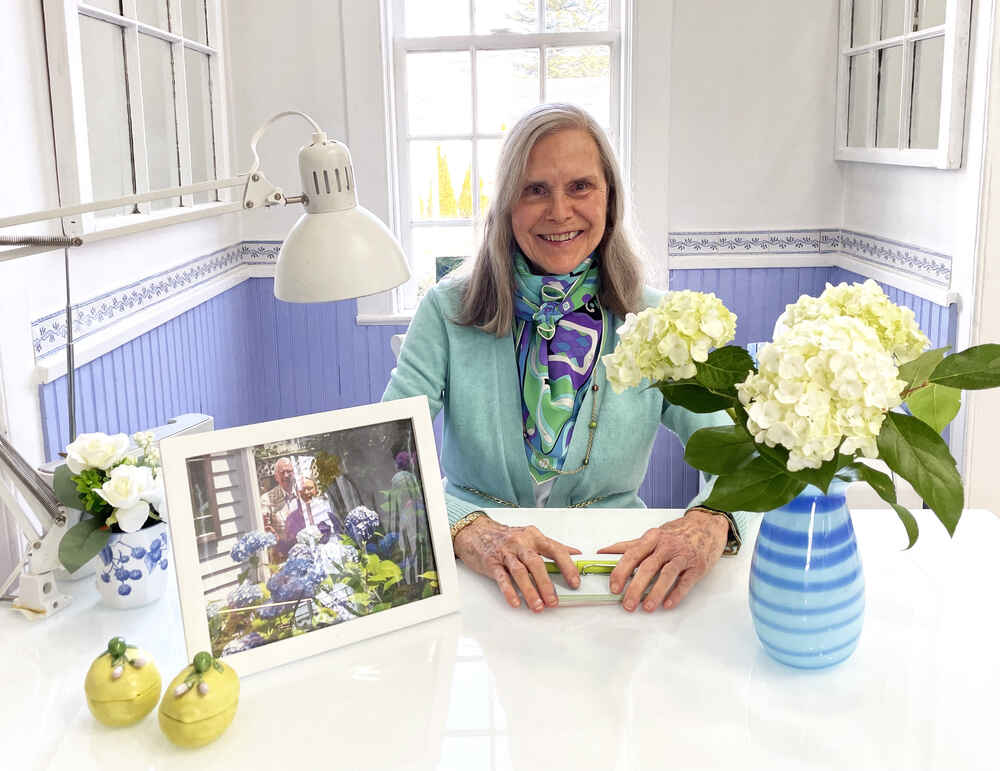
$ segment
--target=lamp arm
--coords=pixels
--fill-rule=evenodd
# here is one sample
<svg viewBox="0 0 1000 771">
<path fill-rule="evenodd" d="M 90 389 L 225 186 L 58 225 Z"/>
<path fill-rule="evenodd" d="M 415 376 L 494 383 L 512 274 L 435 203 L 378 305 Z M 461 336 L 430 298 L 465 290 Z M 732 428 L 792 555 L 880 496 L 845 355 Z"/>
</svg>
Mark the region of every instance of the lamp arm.
<svg viewBox="0 0 1000 771">
<path fill-rule="evenodd" d="M 261 163 L 257 148 L 257 144 L 271 126 L 280 119 L 289 116 L 298 116 L 308 121 L 314 129 L 313 138 L 314 142 L 326 140 L 326 135 L 316 121 L 307 114 L 296 110 L 291 110 L 278 113 L 272 116 L 263 123 L 252 136 L 250 143 L 253 161 L 249 170 L 244 189 L 243 204 L 244 208 L 248 209 L 258 206 L 276 205 L 281 203 L 298 202 L 302 199 L 296 195 L 292 201 L 288 201 L 281 188 L 275 185 L 260 171 Z"/>
</svg>

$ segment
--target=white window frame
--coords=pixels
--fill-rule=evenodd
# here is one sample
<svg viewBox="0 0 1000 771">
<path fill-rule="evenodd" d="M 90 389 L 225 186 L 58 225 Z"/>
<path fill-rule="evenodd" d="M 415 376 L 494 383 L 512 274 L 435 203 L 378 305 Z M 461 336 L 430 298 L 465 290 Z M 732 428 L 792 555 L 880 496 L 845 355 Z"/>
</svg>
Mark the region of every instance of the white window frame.
<svg viewBox="0 0 1000 771">
<path fill-rule="evenodd" d="M 171 44 L 174 76 L 174 102 L 180 165 L 180 186 L 192 185 L 190 136 L 184 49 L 190 49 L 208 56 L 211 100 L 215 179 L 223 179 L 230 174 L 229 141 L 221 0 L 206 0 L 207 45 L 137 20 L 136 0 L 122 0 L 122 16 L 79 0 L 42 0 L 44 16 L 60 205 L 65 207 L 94 200 L 89 149 L 79 18 L 81 14 L 124 29 L 125 76 L 129 95 L 128 105 L 131 127 L 135 194 L 150 193 L 139 50 L 140 32 Z M 123 229 L 131 233 L 159 226 L 166 219 L 190 218 L 191 213 L 206 215 L 214 208 L 221 214 L 231 210 L 229 189 L 219 189 L 217 202 L 194 204 L 192 192 L 178 197 L 181 205 L 152 211 L 148 202 L 136 204 L 137 213 L 115 216 L 97 217 L 91 213 L 68 216 L 62 220 L 68 236 Z M 183 30 L 181 0 L 167 0 L 174 27 Z"/>
<path fill-rule="evenodd" d="M 409 175 L 409 142 L 413 140 L 471 140 L 471 191 L 479 190 L 478 140 L 502 139 L 502 134 L 485 134 L 478 131 L 476 68 L 476 52 L 483 50 L 518 50 L 535 48 L 539 50 L 539 99 L 545 101 L 545 48 L 557 46 L 608 45 L 610 50 L 610 138 L 621 159 L 623 174 L 628 175 L 631 137 L 629 94 L 631 90 L 628 57 L 632 0 L 609 0 L 609 22 L 607 30 L 599 31 L 552 33 L 545 32 L 454 35 L 429 37 L 404 37 L 394 32 L 402 26 L 404 14 L 404 0 L 384 0 L 386 6 L 383 21 L 385 32 L 383 43 L 386 52 L 387 99 L 391 115 L 388 140 L 391 163 L 391 207 L 397 235 L 409 259 L 413 227 L 472 227 L 478 233 L 482 223 L 478 194 L 472 194 L 473 217 L 415 221 L 412 217 L 411 189 Z M 443 52 L 468 50 L 471 54 L 472 130 L 469 134 L 443 135 L 411 135 L 408 129 L 405 68 L 406 54 L 413 52 Z M 412 281 L 393 291 L 391 314 L 383 318 L 384 322 L 397 322 L 410 317 L 416 305 L 416 292 Z M 544 29 L 545 1 L 536 0 L 539 29 Z M 469 0 L 470 30 L 475 30 L 475 3 Z"/>
<path fill-rule="evenodd" d="M 962 163 L 971 17 L 971 0 L 947 0 L 945 24 L 943 24 L 850 48 L 854 0 L 841 0 L 835 158 L 839 160 L 952 169 L 960 168 Z M 899 140 L 896 148 L 875 148 L 878 90 L 878 68 L 873 63 L 870 87 L 871 100 L 864 147 L 848 146 L 850 58 L 856 55 L 902 44 L 903 52 L 899 122 Z M 944 40 L 941 104 L 937 149 L 909 149 L 914 44 L 918 41 L 942 36 Z M 879 30 L 884 0 L 874 0 L 872 8 L 874 30 Z M 905 0 L 904 19 L 913 19 L 917 0 Z"/>
</svg>

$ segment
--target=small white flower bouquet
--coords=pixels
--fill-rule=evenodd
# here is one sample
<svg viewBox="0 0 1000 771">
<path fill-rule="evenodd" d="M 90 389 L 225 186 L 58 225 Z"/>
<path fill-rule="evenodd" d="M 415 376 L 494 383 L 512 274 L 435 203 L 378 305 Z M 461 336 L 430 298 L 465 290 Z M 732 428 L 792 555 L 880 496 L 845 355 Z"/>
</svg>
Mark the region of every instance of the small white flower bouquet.
<svg viewBox="0 0 1000 771">
<path fill-rule="evenodd" d="M 734 425 L 702 429 L 690 436 L 684 457 L 691 466 L 718 476 L 705 505 L 723 510 L 768 511 L 788 503 L 811 484 L 826 492 L 833 478 L 866 482 L 897 512 L 913 545 L 919 533 L 912 514 L 898 503 L 892 478 L 856 460 L 860 457 L 881 458 L 891 470 L 909 482 L 952 534 L 965 503 L 962 481 L 941 432 L 959 411 L 961 390 L 1000 387 L 1000 344 L 983 344 L 949 356 L 946 348 L 925 351 L 930 342 L 917 325 L 912 311 L 893 304 L 874 280 L 860 284 L 828 286 L 819 298 L 804 296 L 785 310 L 776 323 L 774 341 L 759 348 L 757 365 L 745 348 L 724 345 L 734 338 L 736 318 L 715 295 L 688 291 L 668 292 L 658 306 L 627 317 L 615 352 L 604 357 L 609 381 L 617 393 L 648 380 L 667 400 L 698 413 L 726 410 Z"/>
<path fill-rule="evenodd" d="M 152 432 L 141 432 L 132 436 L 142 453 L 137 457 L 129 457 L 130 440 L 126 434 L 107 435 L 102 433 L 82 434 L 65 449 L 66 463 L 55 470 L 54 485 L 56 496 L 66 506 L 84 511 L 89 515 L 68 530 L 60 542 L 59 559 L 68 571 L 73 572 L 100 552 L 113 532 L 133 532 L 162 521 L 163 486 L 159 473 L 160 460 L 158 450 L 153 447 Z"/>
</svg>

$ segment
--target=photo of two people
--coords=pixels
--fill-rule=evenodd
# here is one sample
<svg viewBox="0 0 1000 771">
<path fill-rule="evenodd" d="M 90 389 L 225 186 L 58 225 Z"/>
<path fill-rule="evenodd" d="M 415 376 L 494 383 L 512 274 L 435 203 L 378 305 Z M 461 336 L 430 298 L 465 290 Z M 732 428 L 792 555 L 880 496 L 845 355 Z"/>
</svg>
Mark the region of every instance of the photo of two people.
<svg viewBox="0 0 1000 771">
<path fill-rule="evenodd" d="M 301 437 L 192 458 L 187 463 L 198 548 L 213 654 L 224 656 L 439 594 L 436 568 L 411 420 L 396 421 Z"/>
</svg>

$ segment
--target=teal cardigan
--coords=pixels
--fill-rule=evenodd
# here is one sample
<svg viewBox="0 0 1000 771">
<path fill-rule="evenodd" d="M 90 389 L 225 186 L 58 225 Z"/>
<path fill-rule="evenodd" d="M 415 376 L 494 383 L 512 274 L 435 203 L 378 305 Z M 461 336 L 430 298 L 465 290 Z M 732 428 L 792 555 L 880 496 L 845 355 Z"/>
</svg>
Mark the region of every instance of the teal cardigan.
<svg viewBox="0 0 1000 771">
<path fill-rule="evenodd" d="M 512 334 L 499 337 L 451 321 L 457 314 L 462 289 L 456 280 L 446 280 L 428 290 L 415 313 L 382 401 L 425 394 L 433 417 L 443 408 L 445 412 L 443 442 L 440 450 L 449 520 L 453 524 L 474 510 L 501 505 L 496 499 L 526 507 L 535 507 L 534 488 L 524 447 L 521 400 Z M 589 464 L 578 473 L 555 478 L 546 506 L 559 509 L 581 505 L 612 508 L 645 507 L 637 492 L 645 476 L 659 423 L 663 424 L 684 442 L 700 428 L 731 423 L 727 413 L 696 414 L 665 401 L 657 389 L 631 388 L 617 395 L 608 383 L 603 363 L 597 364 L 594 375 L 599 391 L 588 390 L 581 407 L 579 421 L 568 448 L 564 469 L 577 469 L 584 459 L 594 398 L 599 399 L 596 429 Z M 647 288 L 642 295 L 645 308 L 658 304 L 661 294 Z M 617 330 L 601 343 L 604 355 L 613 351 L 618 340 Z M 741 536 L 746 532 L 748 515 L 739 511 L 733 515 Z M 706 484 L 689 506 L 705 498 L 710 488 Z M 615 331 L 624 321 L 615 316 L 612 327 Z M 471 490 L 486 492 L 490 497 L 482 496 Z"/>
</svg>

